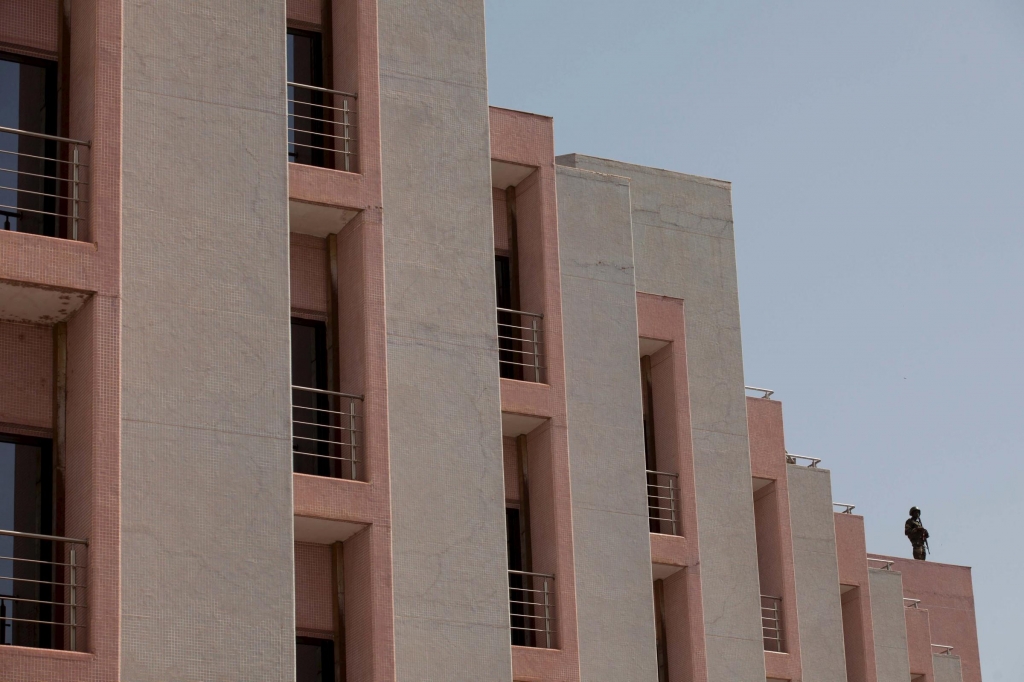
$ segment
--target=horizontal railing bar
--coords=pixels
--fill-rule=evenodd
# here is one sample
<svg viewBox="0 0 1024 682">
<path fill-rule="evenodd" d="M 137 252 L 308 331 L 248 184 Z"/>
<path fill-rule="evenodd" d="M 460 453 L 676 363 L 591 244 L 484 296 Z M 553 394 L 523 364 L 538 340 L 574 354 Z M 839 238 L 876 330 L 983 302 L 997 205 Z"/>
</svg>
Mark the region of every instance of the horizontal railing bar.
<svg viewBox="0 0 1024 682">
<path fill-rule="evenodd" d="M 0 595 L 0 601 L 5 601 L 29 603 L 44 604 L 56 606 L 72 606 L 67 602 L 45 601 L 7 595 Z M 74 606 L 78 608 L 87 608 L 87 605 L 83 604 L 75 604 Z"/>
<path fill-rule="evenodd" d="M 6 560 L 24 562 L 34 563 L 51 566 L 69 566 L 82 567 L 82 564 L 73 564 L 61 562 L 32 559 L 12 557 L 0 556 L 0 560 Z"/>
<path fill-rule="evenodd" d="M 351 413 L 338 410 L 331 410 L 328 408 L 324 408 L 302 405 L 292 404 L 292 409 L 298 409 L 314 411 L 350 417 L 362 418 L 362 415 L 358 413 Z"/>
<path fill-rule="evenodd" d="M 0 167 L 0 172 L 6 172 L 22 176 L 40 178 L 46 180 L 50 180 L 62 182 L 75 183 L 81 185 L 87 185 L 89 182 L 82 180 L 75 180 L 72 178 L 63 178 L 56 175 L 49 175 L 33 173 L 25 171 Z"/>
<path fill-rule="evenodd" d="M 773 600 L 780 601 L 783 599 L 779 597 L 768 595 L 759 595 L 764 599 L 769 599 Z"/>
<path fill-rule="evenodd" d="M 315 442 L 331 445 L 350 445 L 350 443 L 342 441 L 338 441 L 326 440 L 309 437 L 302 436 L 293 434 L 293 439 L 297 439 L 306 441 Z"/>
<path fill-rule="evenodd" d="M 851 514 L 856 507 L 855 505 L 843 503 L 837 503 L 833 502 L 833 507 L 842 507 L 845 509 L 841 513 L 847 514 Z"/>
<path fill-rule="evenodd" d="M 512 365 L 534 369 L 534 365 L 530 364 L 521 363 L 509 360 L 499 360 L 500 364 L 505 365 Z M 543 365 L 539 365 L 537 369 L 545 370 L 547 366 Z M 525 380 L 528 381 L 533 381 L 531 380 Z"/>
<path fill-rule="evenodd" d="M 650 470 L 646 470 L 647 474 L 659 475 L 670 476 L 668 477 L 679 478 L 679 473 L 662 472 Z"/>
<path fill-rule="evenodd" d="M 544 590 L 540 589 L 520 587 L 516 587 L 510 586 L 510 593 L 519 591 L 522 592 L 531 592 L 540 594 L 544 594 Z M 547 594 L 551 594 L 550 590 Z"/>
<path fill-rule="evenodd" d="M 293 450 L 293 455 L 300 455 L 331 459 L 339 461 L 350 462 L 356 464 L 360 463 L 360 460 L 353 458 L 349 458 L 324 454 L 302 452 Z"/>
<path fill-rule="evenodd" d="M 293 100 L 289 99 L 287 103 L 298 106 L 299 105 L 340 112 L 343 114 L 355 114 L 355 110 L 350 108 L 338 107 L 325 104 L 320 104 L 298 100 Z M 357 127 L 355 122 L 336 121 L 330 118 L 319 118 L 307 116 L 291 111 L 286 116 L 302 118 L 313 121 L 317 121 L 350 127 Z"/>
<path fill-rule="evenodd" d="M 47 621 L 19 618 L 10 616 L 6 616 L 0 620 L 0 622 L 7 621 L 33 623 L 61 627 L 86 628 L 86 624 L 74 624 L 61 621 Z"/>
<path fill-rule="evenodd" d="M 551 574 L 533 573 L 529 572 L 510 569 L 507 571 L 511 574 L 537 577 L 550 579 L 552 580 L 556 577 Z"/>
<path fill-rule="evenodd" d="M 364 399 L 362 395 L 357 395 L 317 388 L 292 385 L 292 390 L 299 390 L 329 395 L 351 398 L 360 400 Z"/>
<path fill-rule="evenodd" d="M 544 318 L 543 314 L 538 313 L 534 313 L 523 311 L 518 311 L 499 307 L 496 311 L 500 312 L 525 315 L 540 318 Z"/>
<path fill-rule="evenodd" d="M 521 355 L 525 355 L 531 357 L 536 356 L 541 357 L 540 354 L 535 351 L 520 350 L 516 349 L 508 348 L 503 348 L 499 347 L 499 351 L 503 352 L 512 353 L 516 353 Z"/>
<path fill-rule="evenodd" d="M 25 158 L 36 159 L 47 162 L 59 163 L 74 166 L 76 162 L 53 157 L 40 156 L 23 152 L 17 152 L 8 150 L 0 149 L 0 154 L 5 154 L 21 158 Z M 80 162 L 76 165 L 80 168 L 89 168 L 88 164 Z"/>
<path fill-rule="evenodd" d="M 787 459 L 797 459 L 810 461 L 809 468 L 816 468 L 819 463 L 823 460 L 820 458 L 810 457 L 793 454 L 794 453 L 785 452 L 785 456 Z"/>
<path fill-rule="evenodd" d="M 291 424 L 297 424 L 301 426 L 313 426 L 319 429 L 334 429 L 338 431 L 357 431 L 357 429 L 352 429 L 346 426 L 335 426 L 331 424 L 315 424 L 312 422 L 301 422 L 297 419 L 293 419 Z"/>
<path fill-rule="evenodd" d="M 75 216 L 40 210 L 27 208 L 20 206 L 13 206 L 4 204 L 0 204 L 0 208 L 8 208 L 20 212 L 26 212 L 35 214 L 50 215 L 52 216 L 73 219 Z M 84 220 L 84 217 L 79 217 L 79 220 Z"/>
<path fill-rule="evenodd" d="M 89 147 L 91 143 L 78 140 L 40 133 L 39 133 L 0 126 L 0 133 L 7 133 L 11 134 L 22 135 L 55 141 L 69 143 Z"/>
<path fill-rule="evenodd" d="M 55 536 L 0 529 L 0 535 L 4 535 L 14 537 L 32 539 L 47 540 L 88 545 L 88 540 L 59 536 Z"/>
<path fill-rule="evenodd" d="M 357 98 L 356 94 L 339 91 L 334 90 L 317 86 L 296 83 L 288 81 L 286 83 L 288 86 L 297 87 L 305 89 L 323 92 L 355 98 Z"/>
<path fill-rule="evenodd" d="M 774 390 L 758 387 L 748 386 L 744 386 L 744 390 L 756 391 L 764 393 L 764 398 L 769 398 L 774 392 Z"/>
<path fill-rule="evenodd" d="M 526 327 L 509 323 L 498 322 L 499 336 L 503 338 L 509 338 L 518 340 L 522 337 L 503 335 L 500 333 L 504 330 L 516 329 L 532 333 L 536 331 L 539 336 L 543 336 L 544 332 L 543 328 L 538 327 L 535 331 L 532 327 Z M 525 341 L 532 341 L 532 339 L 521 339 Z M 538 343 L 542 342 L 538 338 Z"/>
<path fill-rule="evenodd" d="M 4 190 L 23 194 L 27 194 L 49 198 L 66 200 L 71 201 L 77 201 L 83 203 L 88 203 L 87 199 L 78 199 L 76 200 L 70 197 L 66 197 L 56 191 L 52 193 L 40 192 L 8 186 L 0 185 L 0 191 L 4 191 Z M 58 178 L 51 178 L 55 180 Z"/>
<path fill-rule="evenodd" d="M 306 134 L 321 137 L 331 138 L 336 140 L 349 141 L 355 141 L 355 138 L 342 135 L 343 136 L 335 135 L 330 133 L 297 129 L 289 127 L 288 130 L 289 132 Z"/>
<path fill-rule="evenodd" d="M 511 626 L 512 631 L 519 631 L 524 632 L 528 631 L 533 632 L 539 632 L 546 633 L 550 631 L 545 629 L 531 628 L 523 626 Z M 545 647 L 538 647 L 541 648 L 547 648 Z M 514 618 L 515 616 L 511 616 Z"/>
<path fill-rule="evenodd" d="M 78 589 L 84 589 L 84 584 L 72 583 L 65 583 L 50 581 L 35 580 L 27 578 L 19 578 L 3 576 L 0 576 L 0 581 L 19 582 L 44 585 L 67 587 L 72 587 Z M 82 565 L 77 568 L 84 568 Z"/>
<path fill-rule="evenodd" d="M 288 144 L 309 149 L 319 150 L 338 154 L 354 156 L 355 155 L 355 151 L 328 148 L 320 146 L 304 144 L 296 141 L 288 141 Z M 353 138 L 351 141 L 355 141 Z"/>
</svg>

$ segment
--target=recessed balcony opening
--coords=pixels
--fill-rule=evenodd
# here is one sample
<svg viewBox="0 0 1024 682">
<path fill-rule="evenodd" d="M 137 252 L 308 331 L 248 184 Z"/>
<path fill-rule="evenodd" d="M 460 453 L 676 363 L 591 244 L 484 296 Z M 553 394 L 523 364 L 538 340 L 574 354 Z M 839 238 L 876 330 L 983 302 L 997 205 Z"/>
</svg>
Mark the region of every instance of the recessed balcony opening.
<svg viewBox="0 0 1024 682">
<path fill-rule="evenodd" d="M 752 481 L 757 552 L 761 598 L 761 622 L 765 651 L 786 652 L 784 614 L 783 608 L 784 568 L 782 554 L 781 521 L 778 508 L 779 502 L 776 481 L 755 477 Z"/>
<path fill-rule="evenodd" d="M 518 186 L 534 173 L 534 168 L 492 160 L 494 222 L 496 297 L 500 377 L 508 379 L 542 383 L 546 381 L 546 352 L 543 311 L 536 309 L 543 297 L 536 266 L 538 261 L 536 238 L 532 233 L 536 228 L 536 199 L 532 186 L 520 194 Z M 521 243 L 521 235 L 529 239 L 529 243 Z M 524 273 L 531 273 L 524 279 L 520 276 Z"/>
<path fill-rule="evenodd" d="M 295 163 L 352 172 L 356 172 L 356 106 L 357 96 L 353 93 L 332 89 L 330 84 L 333 65 L 330 59 L 329 40 L 322 32 L 289 28 L 287 38 L 288 144 L 288 159 Z"/>
<path fill-rule="evenodd" d="M 361 476 L 363 419 L 362 414 L 362 397 L 328 389 L 327 328 L 324 322 L 299 318 L 292 318 L 292 407 L 293 429 L 293 466 L 296 473 L 357 480 Z"/>
<path fill-rule="evenodd" d="M 671 344 L 665 341 L 641 338 L 639 342 L 643 417 L 649 523 L 650 532 L 659 534 L 682 535 L 680 490 L 679 479 L 674 458 L 668 453 L 659 454 L 657 445 L 658 437 L 655 423 L 670 419 L 671 386 L 666 373 L 665 356 L 658 354 Z M 666 430 L 672 425 L 665 424 Z"/>
<path fill-rule="evenodd" d="M 0 226 L 2 230 L 76 239 L 84 231 L 87 214 L 87 157 L 88 143 L 58 136 L 57 115 L 58 107 L 57 62 L 0 52 Z"/>
</svg>

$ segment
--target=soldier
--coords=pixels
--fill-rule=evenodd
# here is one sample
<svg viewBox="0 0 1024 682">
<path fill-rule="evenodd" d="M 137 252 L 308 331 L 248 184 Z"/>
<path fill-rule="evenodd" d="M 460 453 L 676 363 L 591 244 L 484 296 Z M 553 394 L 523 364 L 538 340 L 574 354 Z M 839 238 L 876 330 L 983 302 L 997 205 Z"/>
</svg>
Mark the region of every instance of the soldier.
<svg viewBox="0 0 1024 682">
<path fill-rule="evenodd" d="M 915 506 L 910 509 L 910 517 L 905 523 L 905 534 L 909 539 L 913 548 L 913 556 L 915 560 L 925 560 L 928 552 L 928 543 L 929 533 L 924 527 L 920 518 L 921 514 L 921 510 Z"/>
</svg>

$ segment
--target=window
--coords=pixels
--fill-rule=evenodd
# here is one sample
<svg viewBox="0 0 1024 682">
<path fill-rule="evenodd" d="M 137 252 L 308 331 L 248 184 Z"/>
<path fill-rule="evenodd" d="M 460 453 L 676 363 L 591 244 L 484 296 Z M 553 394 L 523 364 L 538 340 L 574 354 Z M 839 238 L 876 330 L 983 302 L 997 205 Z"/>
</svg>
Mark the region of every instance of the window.
<svg viewBox="0 0 1024 682">
<path fill-rule="evenodd" d="M 335 682 L 334 642 L 332 640 L 307 637 L 297 637 L 296 644 L 296 682 Z"/>
<path fill-rule="evenodd" d="M 54 628 L 50 623 L 61 621 L 58 611 L 59 595 L 55 595 L 55 567 L 52 563 L 54 547 L 51 541 L 0 534 L 0 575 L 0 643 L 22 646 L 49 648 L 56 646 Z M 49 535 L 54 533 L 54 496 L 52 450 L 50 441 L 0 434 L 0 530 Z"/>
<path fill-rule="evenodd" d="M 0 225 L 2 229 L 57 237 L 59 227 L 56 214 L 62 213 L 57 199 L 59 178 L 57 142 L 29 136 L 0 132 Z M 0 52 L 0 126 L 28 132 L 57 135 L 57 63 Z"/>
<path fill-rule="evenodd" d="M 331 407 L 329 395 L 318 392 L 328 388 L 326 336 L 326 325 L 322 322 L 293 318 L 291 325 L 292 346 L 293 442 L 294 472 L 325 476 L 334 476 L 334 461 L 330 458 L 331 428 Z M 302 388 L 317 389 L 312 391 Z"/>
<path fill-rule="evenodd" d="M 289 133 L 289 160 L 296 163 L 324 167 L 334 154 L 325 153 L 332 149 L 331 138 L 325 135 L 325 120 L 330 120 L 329 110 L 325 108 L 325 93 L 316 89 L 325 87 L 323 69 L 323 41 L 320 33 L 289 28 L 287 38 L 287 58 Z"/>
</svg>

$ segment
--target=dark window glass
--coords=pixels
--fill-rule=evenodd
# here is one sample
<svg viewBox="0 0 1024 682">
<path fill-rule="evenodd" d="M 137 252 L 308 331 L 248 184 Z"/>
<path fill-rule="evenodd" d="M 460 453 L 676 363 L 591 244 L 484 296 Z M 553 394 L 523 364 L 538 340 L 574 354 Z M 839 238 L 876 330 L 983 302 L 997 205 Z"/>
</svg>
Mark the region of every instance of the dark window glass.
<svg viewBox="0 0 1024 682">
<path fill-rule="evenodd" d="M 533 619 L 524 618 L 528 608 L 524 603 L 530 601 L 529 597 L 531 593 L 524 590 L 525 584 L 524 576 L 510 573 L 509 578 L 510 594 L 511 636 L 513 645 L 522 646 L 528 646 L 530 632 L 526 628 L 534 627 L 529 622 Z M 506 522 L 508 567 L 510 571 L 523 571 L 521 539 L 521 521 L 519 509 L 508 507 L 506 511 Z"/>
<path fill-rule="evenodd" d="M 332 408 L 330 397 L 325 394 L 293 388 L 293 449 L 294 471 L 314 475 L 335 476 L 339 462 L 330 458 L 332 434 Z M 315 388 L 323 390 L 328 387 L 327 372 L 326 325 L 322 322 L 293 318 L 291 326 L 292 346 L 292 386 Z"/>
<path fill-rule="evenodd" d="M 516 327 L 521 326 L 520 316 L 512 313 L 498 311 L 499 350 L 499 369 L 501 378 L 522 379 L 522 344 L 519 340 L 521 330 Z M 495 265 L 497 304 L 497 308 L 512 309 L 511 259 L 507 256 L 495 255 Z"/>
<path fill-rule="evenodd" d="M 297 637 L 296 646 L 296 682 L 334 682 L 334 642 L 329 639 L 323 639 L 304 637 Z"/>
<path fill-rule="evenodd" d="M 0 562 L 0 643 L 47 648 L 53 646 L 53 628 L 49 625 L 29 621 L 47 621 L 53 619 L 53 605 L 39 602 L 55 602 L 52 584 L 54 567 L 46 562 L 52 561 L 53 543 L 49 541 L 0 535 L 0 557 Z M 0 435 L 0 529 L 17 532 L 49 535 L 53 533 L 53 473 L 50 441 Z"/>
<path fill-rule="evenodd" d="M 59 212 L 56 199 L 58 166 L 56 162 L 58 150 L 56 142 L 22 135 L 0 132 L 0 228 L 56 237 L 58 226 L 54 214 Z M 56 62 L 0 53 L 0 126 L 31 132 L 55 135 L 57 118 Z"/>
<path fill-rule="evenodd" d="M 329 110 L 325 108 L 324 93 L 309 89 L 290 85 L 288 89 L 289 97 L 289 160 L 298 163 L 323 167 L 332 155 L 325 153 L 325 149 L 330 149 L 330 138 L 325 137 L 324 120 L 330 120 Z M 287 39 L 287 70 L 289 83 L 324 88 L 322 37 L 320 33 L 289 29 Z"/>
</svg>

